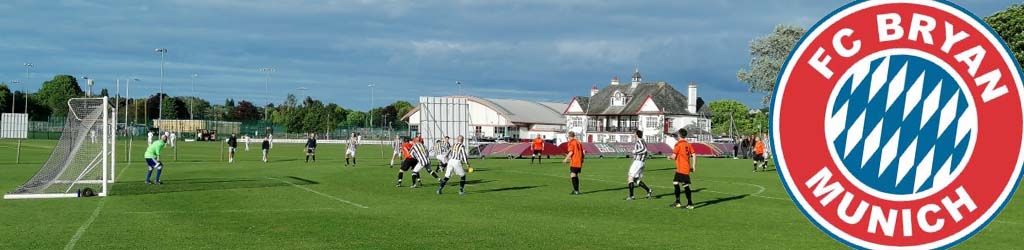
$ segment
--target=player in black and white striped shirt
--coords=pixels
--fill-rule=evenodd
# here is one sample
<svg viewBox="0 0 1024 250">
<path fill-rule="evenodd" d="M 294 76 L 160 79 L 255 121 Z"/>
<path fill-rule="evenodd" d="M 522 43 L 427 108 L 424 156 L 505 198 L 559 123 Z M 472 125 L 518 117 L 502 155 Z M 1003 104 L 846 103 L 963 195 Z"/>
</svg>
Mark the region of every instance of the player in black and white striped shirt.
<svg viewBox="0 0 1024 250">
<path fill-rule="evenodd" d="M 421 186 L 421 181 L 420 177 L 419 172 L 425 168 L 431 176 L 438 180 L 437 174 L 431 170 L 430 166 L 430 162 L 429 154 L 426 148 L 423 144 L 422 137 L 417 136 L 413 143 L 412 148 L 410 152 L 415 159 L 417 159 L 417 164 L 414 168 L 412 173 L 413 183 L 412 188 L 417 188 Z"/>
<path fill-rule="evenodd" d="M 647 191 L 647 199 L 652 199 L 652 191 L 642 180 L 643 174 L 645 167 L 645 163 L 649 156 L 646 144 L 643 139 L 643 131 L 637 130 L 635 133 L 635 144 L 633 152 L 633 161 L 629 170 L 627 180 L 628 180 L 629 196 L 624 200 L 634 200 L 634 189 L 636 185 L 638 185 Z"/>
<path fill-rule="evenodd" d="M 464 145 L 464 137 L 460 135 L 457 137 L 456 142 L 447 155 L 448 161 L 448 167 L 446 168 L 445 175 L 440 184 L 440 188 L 436 191 L 438 195 L 442 194 L 444 188 L 453 172 L 460 176 L 460 195 L 465 195 L 464 188 L 466 181 L 465 171 L 462 166 L 463 164 L 471 168 L 468 162 L 468 147 Z"/>
<path fill-rule="evenodd" d="M 444 172 L 448 164 L 448 154 L 451 150 L 452 146 L 449 142 L 450 137 L 445 136 L 443 140 L 437 140 L 434 145 L 432 150 L 436 158 L 439 162 L 438 166 L 435 168 L 434 172 Z"/>
</svg>

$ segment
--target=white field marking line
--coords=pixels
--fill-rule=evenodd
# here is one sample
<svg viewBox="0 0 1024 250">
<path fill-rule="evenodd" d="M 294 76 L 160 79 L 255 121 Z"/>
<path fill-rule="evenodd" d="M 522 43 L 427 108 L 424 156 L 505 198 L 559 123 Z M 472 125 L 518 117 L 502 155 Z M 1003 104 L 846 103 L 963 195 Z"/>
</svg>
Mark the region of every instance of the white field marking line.
<svg viewBox="0 0 1024 250">
<path fill-rule="evenodd" d="M 64 249 L 69 250 L 74 249 L 77 242 L 96 219 L 100 213 L 106 202 L 106 199 L 102 199 L 98 205 L 91 215 L 87 220 L 76 232 L 66 245 Z"/>
<path fill-rule="evenodd" d="M 1000 220 L 993 220 L 993 222 L 1002 223 L 1000 224 L 1016 225 L 1021 226 L 1019 225 L 1024 225 L 1024 223 L 1020 223 L 1004 221 Z"/>
<path fill-rule="evenodd" d="M 768 199 L 788 201 L 791 201 L 791 199 L 786 199 L 774 197 L 765 196 L 754 194 L 743 194 L 724 192 L 717 191 L 711 190 L 706 190 L 706 192 L 710 192 L 715 193 L 730 195 L 749 195 L 753 197 Z M 563 178 L 563 176 L 558 176 L 543 174 L 529 173 L 511 170 L 503 170 L 501 171 L 510 172 L 524 174 L 545 176 L 559 178 Z M 598 181 L 610 183 L 621 183 L 619 182 L 611 181 L 600 179 L 590 178 L 584 177 L 580 177 L 580 179 Z M 649 186 L 661 188 L 671 188 L 666 186 L 649 185 Z"/>
<path fill-rule="evenodd" d="M 304 212 L 327 211 L 339 210 L 336 208 L 308 208 L 306 209 L 243 209 L 221 210 L 198 211 L 192 210 L 178 210 L 156 211 L 134 211 L 122 212 L 126 214 L 198 214 L 221 213 L 263 213 L 286 212 Z"/>
<path fill-rule="evenodd" d="M 268 177 L 268 179 L 276 180 L 290 185 L 294 187 L 308 191 L 334 200 L 355 206 L 361 208 L 369 208 L 369 207 L 349 201 L 330 195 L 310 189 L 281 179 Z"/>
</svg>

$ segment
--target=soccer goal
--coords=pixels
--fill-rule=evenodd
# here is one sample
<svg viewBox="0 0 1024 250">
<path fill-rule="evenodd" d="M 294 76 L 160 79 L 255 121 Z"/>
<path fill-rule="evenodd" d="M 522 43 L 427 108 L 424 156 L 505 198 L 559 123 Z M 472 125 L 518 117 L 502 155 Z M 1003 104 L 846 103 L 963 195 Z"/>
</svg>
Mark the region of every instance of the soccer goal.
<svg viewBox="0 0 1024 250">
<path fill-rule="evenodd" d="M 109 192 L 109 184 L 113 183 L 114 158 L 115 132 L 116 117 L 107 97 L 100 98 L 73 98 L 68 101 L 69 110 L 61 136 L 49 157 L 36 174 L 24 184 L 13 191 L 4 195 L 4 199 L 49 198 L 78 197 L 90 189 L 98 196 L 106 196 Z"/>
</svg>

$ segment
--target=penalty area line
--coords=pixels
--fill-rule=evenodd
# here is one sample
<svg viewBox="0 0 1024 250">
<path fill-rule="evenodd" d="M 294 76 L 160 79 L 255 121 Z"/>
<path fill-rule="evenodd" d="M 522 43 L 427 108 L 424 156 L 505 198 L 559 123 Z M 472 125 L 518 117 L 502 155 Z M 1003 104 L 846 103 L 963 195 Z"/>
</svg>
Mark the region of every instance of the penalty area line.
<svg viewBox="0 0 1024 250">
<path fill-rule="evenodd" d="M 290 185 L 297 188 L 328 198 L 341 202 L 357 207 L 362 208 L 369 208 L 369 207 L 356 203 L 346 200 L 330 195 L 314 190 L 298 185 L 288 181 L 276 178 L 266 177 L 269 179 L 276 180 Z"/>
<path fill-rule="evenodd" d="M 74 249 L 78 240 L 83 236 L 86 231 L 96 219 L 100 213 L 106 202 L 106 199 L 102 199 L 96 208 L 91 215 L 87 220 L 76 232 L 66 245 L 64 249 L 69 250 Z"/>
</svg>

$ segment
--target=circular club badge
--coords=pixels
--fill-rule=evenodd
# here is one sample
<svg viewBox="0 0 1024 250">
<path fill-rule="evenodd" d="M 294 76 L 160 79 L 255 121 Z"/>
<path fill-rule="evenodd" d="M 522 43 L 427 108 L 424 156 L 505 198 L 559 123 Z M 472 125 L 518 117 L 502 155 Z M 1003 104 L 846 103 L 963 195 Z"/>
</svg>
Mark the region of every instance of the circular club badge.
<svg viewBox="0 0 1024 250">
<path fill-rule="evenodd" d="M 986 226 L 1007 203 L 1021 180 L 1024 100 L 1020 68 L 1006 45 L 983 21 L 954 4 L 943 1 L 885 0 L 853 2 L 837 10 L 812 27 L 797 45 L 780 72 L 771 108 L 772 147 L 780 175 L 789 194 L 808 218 L 830 236 L 852 247 L 877 249 L 922 248 L 946 248 L 960 243 Z"/>
</svg>

